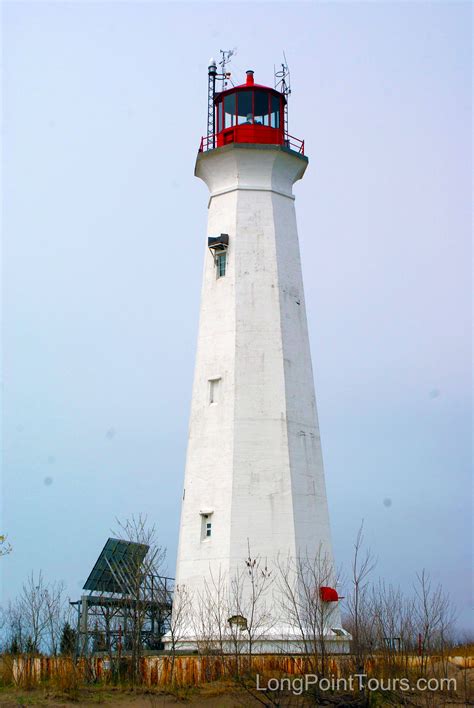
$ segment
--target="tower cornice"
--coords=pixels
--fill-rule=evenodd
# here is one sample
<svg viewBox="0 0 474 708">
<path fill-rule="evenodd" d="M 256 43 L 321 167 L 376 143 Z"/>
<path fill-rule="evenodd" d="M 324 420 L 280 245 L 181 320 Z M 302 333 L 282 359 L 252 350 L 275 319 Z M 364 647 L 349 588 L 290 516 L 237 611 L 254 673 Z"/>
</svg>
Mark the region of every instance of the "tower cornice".
<svg viewBox="0 0 474 708">
<path fill-rule="evenodd" d="M 211 151 L 198 153 L 195 169 L 195 175 L 204 181 L 210 190 L 210 201 L 214 197 L 236 190 L 259 191 L 269 191 L 293 199 L 292 187 L 295 182 L 301 179 L 308 165 L 308 158 L 284 146 L 255 144 L 235 143 Z"/>
</svg>

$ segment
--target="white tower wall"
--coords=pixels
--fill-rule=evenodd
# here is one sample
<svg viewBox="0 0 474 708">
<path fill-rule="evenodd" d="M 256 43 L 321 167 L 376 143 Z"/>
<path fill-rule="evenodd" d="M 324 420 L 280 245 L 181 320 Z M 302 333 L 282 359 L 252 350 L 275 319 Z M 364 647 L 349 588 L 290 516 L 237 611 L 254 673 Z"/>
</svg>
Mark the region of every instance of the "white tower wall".
<svg viewBox="0 0 474 708">
<path fill-rule="evenodd" d="M 315 555 L 319 550 L 332 560 L 331 540 L 305 306 L 292 185 L 305 174 L 307 159 L 283 147 L 236 144 L 199 154 L 195 174 L 206 182 L 210 192 L 207 236 L 230 235 L 225 276 L 217 278 L 213 256 L 206 247 L 198 340 L 177 565 L 177 584 L 185 586 L 195 598 L 203 589 L 204 579 L 221 572 L 231 577 L 247 556 L 249 543 L 252 555 L 267 559 L 270 566 L 278 556 Z M 213 524 L 211 538 L 203 537 L 203 512 Z M 210 403 L 210 380 L 218 380 L 215 402 Z M 337 610 L 332 622 L 341 625 Z"/>
</svg>

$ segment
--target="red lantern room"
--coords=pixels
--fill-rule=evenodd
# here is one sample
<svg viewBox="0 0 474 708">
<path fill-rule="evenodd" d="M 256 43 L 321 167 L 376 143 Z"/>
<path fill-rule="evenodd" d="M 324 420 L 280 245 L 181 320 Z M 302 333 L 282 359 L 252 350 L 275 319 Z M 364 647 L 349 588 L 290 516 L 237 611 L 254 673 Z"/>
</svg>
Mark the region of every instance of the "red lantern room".
<svg viewBox="0 0 474 708">
<path fill-rule="evenodd" d="M 217 148 L 234 143 L 243 143 L 277 145 L 286 146 L 304 155 L 304 142 L 289 135 L 285 132 L 285 111 L 286 99 L 285 95 L 277 90 L 266 86 L 255 84 L 253 71 L 248 70 L 246 83 L 214 94 L 212 98 L 213 124 L 214 131 L 208 131 L 208 136 L 201 141 L 200 152 Z"/>
<path fill-rule="evenodd" d="M 235 87 L 218 94 L 215 98 L 216 124 L 216 137 L 217 147 L 232 143 L 276 144 L 280 145 L 284 144 L 284 108 L 285 96 L 273 89 L 254 83 L 253 71 L 248 71 L 246 84 Z"/>
</svg>

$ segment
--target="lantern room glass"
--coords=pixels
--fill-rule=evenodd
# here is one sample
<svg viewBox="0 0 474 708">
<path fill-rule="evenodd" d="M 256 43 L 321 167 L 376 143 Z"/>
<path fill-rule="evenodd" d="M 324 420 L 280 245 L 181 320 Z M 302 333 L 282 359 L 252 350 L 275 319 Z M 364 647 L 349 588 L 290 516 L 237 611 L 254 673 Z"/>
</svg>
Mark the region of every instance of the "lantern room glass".
<svg viewBox="0 0 474 708">
<path fill-rule="evenodd" d="M 269 93 L 266 91 L 257 90 L 254 94 L 254 123 L 267 126 L 269 125 Z"/>
<path fill-rule="evenodd" d="M 279 129 L 281 124 L 280 114 L 282 109 L 280 97 L 261 89 L 247 89 L 226 95 L 216 102 L 217 132 L 239 125 L 254 124 Z"/>
<path fill-rule="evenodd" d="M 224 106 L 225 120 L 224 127 L 227 128 L 235 126 L 236 101 L 236 95 L 233 93 L 224 97 Z"/>
<path fill-rule="evenodd" d="M 237 95 L 237 124 L 248 124 L 253 123 L 253 91 L 249 90 L 245 90 L 243 91 L 239 91 Z"/>
<path fill-rule="evenodd" d="M 280 119 L 281 101 L 279 97 L 272 95 L 271 98 L 271 107 L 270 126 L 273 128 L 280 128 Z"/>
</svg>

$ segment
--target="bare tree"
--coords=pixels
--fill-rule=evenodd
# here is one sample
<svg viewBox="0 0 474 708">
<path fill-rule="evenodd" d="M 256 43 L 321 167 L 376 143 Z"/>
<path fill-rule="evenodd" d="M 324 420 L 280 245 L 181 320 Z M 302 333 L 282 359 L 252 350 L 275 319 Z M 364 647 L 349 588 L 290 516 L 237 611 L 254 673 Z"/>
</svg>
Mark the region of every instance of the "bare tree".
<svg viewBox="0 0 474 708">
<path fill-rule="evenodd" d="M 5 624 L 8 637 L 9 647 L 12 653 L 37 653 L 44 651 L 54 655 L 58 653 L 62 627 L 68 616 L 69 608 L 64 593 L 64 584 L 60 582 L 46 583 L 41 571 L 37 576 L 32 572 L 23 584 L 20 594 L 15 600 L 10 602 L 5 613 Z"/>
<path fill-rule="evenodd" d="M 403 595 L 400 589 L 379 580 L 376 586 L 372 587 L 372 608 L 374 640 L 377 651 L 382 657 L 389 672 L 396 672 L 399 664 L 399 656 L 401 652 L 411 649 L 411 620 L 413 616 L 413 607 L 411 601 Z"/>
<path fill-rule="evenodd" d="M 346 605 L 350 620 L 350 627 L 353 638 L 352 647 L 357 671 L 360 673 L 364 671 L 367 654 L 371 652 L 374 644 L 373 627 L 369 586 L 369 577 L 376 565 L 376 561 L 372 555 L 370 549 L 363 550 L 363 522 L 362 520 L 354 546 L 354 553 L 351 570 L 351 591 L 347 600 Z"/>
<path fill-rule="evenodd" d="M 296 633 L 313 672 L 324 676 L 327 670 L 327 636 L 336 613 L 337 603 L 328 601 L 323 597 L 322 587 L 334 587 L 337 583 L 337 574 L 330 559 L 320 546 L 314 557 L 307 554 L 296 559 L 289 557 L 284 561 L 278 560 L 279 582 L 281 593 L 281 610 L 286 622 Z"/>
<path fill-rule="evenodd" d="M 197 649 L 202 653 L 219 654 L 223 661 L 225 656 L 230 637 L 230 628 L 228 620 L 230 616 L 229 603 L 228 580 L 227 576 L 220 567 L 216 577 L 210 568 L 208 577 L 204 578 L 203 590 L 199 593 L 196 599 L 196 610 L 193 614 L 193 624 L 196 637 L 200 638 Z"/>
<path fill-rule="evenodd" d="M 22 588 L 18 601 L 18 611 L 23 616 L 26 634 L 24 649 L 30 653 L 38 653 L 41 649 L 47 626 L 46 599 L 47 589 L 41 570 L 36 578 L 33 571 L 28 577 Z"/>
<path fill-rule="evenodd" d="M 230 582 L 229 610 L 232 614 L 228 619 L 230 634 L 236 657 L 247 649 L 249 667 L 255 645 L 265 639 L 275 622 L 272 610 L 270 589 L 274 581 L 274 576 L 268 566 L 267 561 L 259 557 L 252 557 L 250 545 L 248 541 L 248 555 L 243 566 L 238 568 Z"/>
<path fill-rule="evenodd" d="M 423 569 L 421 573 L 417 574 L 414 588 L 415 592 L 414 611 L 415 624 L 420 638 L 419 649 L 422 673 L 426 672 L 427 656 L 434 650 L 443 653 L 455 619 L 455 614 L 450 605 L 449 597 L 443 592 L 441 585 L 433 587 L 429 574 Z"/>
<path fill-rule="evenodd" d="M 7 540 L 7 536 L 3 534 L 1 535 L 0 536 L 0 557 L 6 555 L 8 555 L 13 550 L 11 545 Z"/>
<path fill-rule="evenodd" d="M 173 607 L 168 634 L 171 646 L 171 658 L 170 681 L 173 684 L 175 676 L 175 667 L 177 652 L 183 639 L 189 635 L 192 625 L 191 617 L 193 608 L 192 601 L 192 596 L 185 585 L 176 585 L 173 595 Z"/>
<path fill-rule="evenodd" d="M 54 582 L 46 586 L 44 590 L 44 608 L 43 606 L 45 630 L 44 632 L 46 647 L 50 655 L 56 656 L 60 650 L 61 637 L 64 625 L 69 615 L 69 604 L 67 598 L 65 598 L 65 587 L 63 581 L 59 582 Z"/>
<path fill-rule="evenodd" d="M 128 635 L 131 641 L 132 669 L 132 680 L 140 680 L 140 661 L 143 651 L 143 636 L 146 624 L 149 620 L 151 611 L 160 597 L 164 605 L 171 599 L 164 596 L 168 591 L 159 584 L 166 555 L 166 549 L 158 543 L 156 527 L 148 524 L 146 515 L 140 514 L 122 522 L 116 519 L 117 529 L 111 533 L 121 538 L 141 545 L 143 548 L 132 554 L 126 560 L 119 563 L 109 563 L 109 568 L 117 584 L 123 589 L 123 593 L 130 601 L 127 607 Z M 117 613 L 113 615 L 106 613 L 103 618 L 103 622 L 105 630 L 105 646 L 112 659 L 111 640 L 111 625 Z"/>
<path fill-rule="evenodd" d="M 25 648 L 27 632 L 26 627 L 26 621 L 20 608 L 17 598 L 14 602 L 10 601 L 7 609 L 5 613 L 5 635 L 6 633 L 5 642 L 8 652 L 12 654 L 18 654 L 23 652 Z"/>
</svg>

